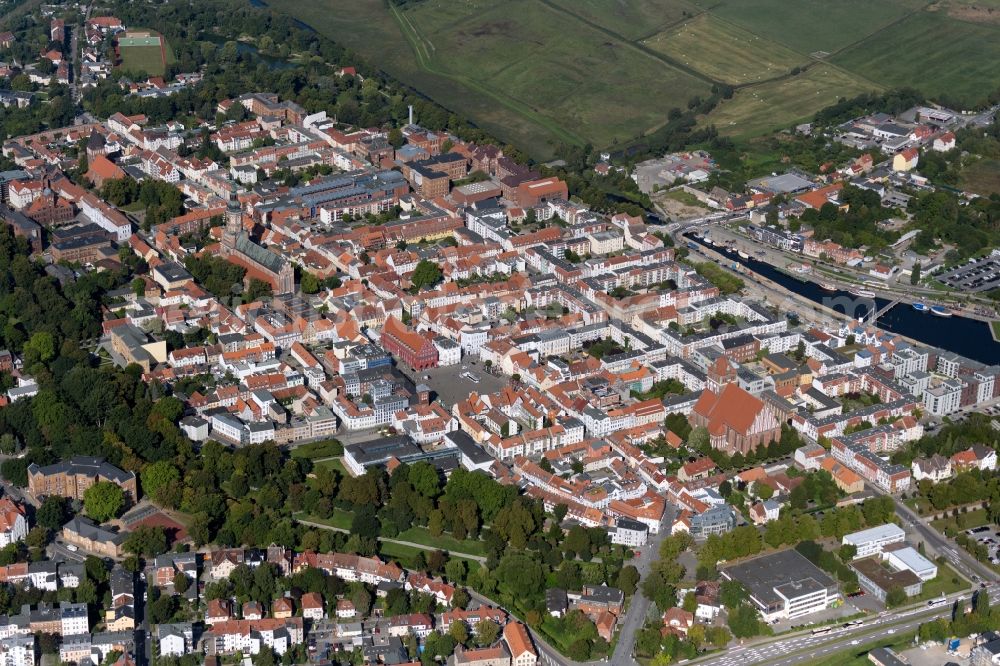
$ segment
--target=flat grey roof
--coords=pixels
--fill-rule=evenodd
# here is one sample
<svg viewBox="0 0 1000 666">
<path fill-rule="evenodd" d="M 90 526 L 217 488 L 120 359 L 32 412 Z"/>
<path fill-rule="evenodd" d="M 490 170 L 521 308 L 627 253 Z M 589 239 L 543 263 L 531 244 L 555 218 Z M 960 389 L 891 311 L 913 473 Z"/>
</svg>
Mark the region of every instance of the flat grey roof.
<svg viewBox="0 0 1000 666">
<path fill-rule="evenodd" d="M 887 539 L 901 539 L 905 537 L 905 532 L 897 525 L 893 523 L 888 523 L 852 533 L 844 535 L 842 539 L 843 544 L 857 545 L 873 541 L 879 541 Z"/>
<path fill-rule="evenodd" d="M 482 465 L 490 462 L 494 459 L 481 447 L 464 431 L 458 430 L 446 434 L 444 438 L 454 444 L 462 454 L 469 458 L 476 465 Z"/>
<path fill-rule="evenodd" d="M 777 193 L 794 193 L 810 189 L 813 185 L 810 181 L 791 173 L 787 173 L 781 175 L 758 178 L 747 182 L 747 186 Z"/>
<path fill-rule="evenodd" d="M 888 591 L 896 586 L 905 588 L 921 583 L 921 579 L 913 572 L 908 570 L 893 571 L 881 563 L 876 556 L 872 556 L 851 562 L 850 567 L 883 590 Z"/>
<path fill-rule="evenodd" d="M 786 598 L 794 598 L 823 589 L 836 589 L 836 584 L 830 577 L 797 551 L 792 549 L 765 555 L 743 563 L 724 568 L 724 574 L 740 582 L 757 601 L 768 606 L 784 602 L 778 592 Z"/>
</svg>

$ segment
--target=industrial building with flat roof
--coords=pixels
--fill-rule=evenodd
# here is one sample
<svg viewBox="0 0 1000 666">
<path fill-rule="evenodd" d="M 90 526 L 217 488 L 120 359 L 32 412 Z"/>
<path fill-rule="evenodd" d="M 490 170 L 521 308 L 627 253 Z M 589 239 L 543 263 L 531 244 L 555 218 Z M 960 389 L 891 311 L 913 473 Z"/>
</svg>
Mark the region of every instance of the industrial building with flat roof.
<svg viewBox="0 0 1000 666">
<path fill-rule="evenodd" d="M 823 610 L 839 597 L 838 585 L 825 573 L 794 549 L 788 549 L 724 568 L 719 571 L 724 578 L 740 582 L 749 593 L 750 600 L 767 622 L 795 618 Z"/>
<path fill-rule="evenodd" d="M 921 593 L 923 580 L 915 573 L 907 569 L 896 570 L 887 563 L 881 562 L 878 557 L 873 556 L 853 561 L 850 565 L 857 575 L 860 586 L 867 592 L 879 600 L 885 602 L 889 592 L 896 588 L 902 589 L 908 598 Z"/>
<path fill-rule="evenodd" d="M 345 467 L 354 475 L 364 474 L 366 469 L 373 466 L 385 466 L 392 460 L 409 464 L 419 461 L 425 461 L 448 473 L 460 465 L 458 451 L 454 448 L 448 447 L 424 450 L 405 435 L 397 435 L 346 446 L 344 456 Z"/>
</svg>

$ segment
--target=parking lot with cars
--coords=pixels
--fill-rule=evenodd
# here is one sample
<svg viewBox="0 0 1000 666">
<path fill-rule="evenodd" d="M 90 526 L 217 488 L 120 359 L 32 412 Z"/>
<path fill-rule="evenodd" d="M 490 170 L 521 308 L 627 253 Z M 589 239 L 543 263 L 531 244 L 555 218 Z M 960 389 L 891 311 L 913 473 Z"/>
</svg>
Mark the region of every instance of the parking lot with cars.
<svg viewBox="0 0 1000 666">
<path fill-rule="evenodd" d="M 1000 564 L 1000 529 L 990 525 L 986 525 L 965 530 L 966 534 L 971 538 L 984 545 L 988 550 L 990 562 L 995 565 Z"/>
<path fill-rule="evenodd" d="M 940 275 L 938 279 L 942 282 L 957 290 L 968 292 L 976 292 L 987 291 L 1000 286 L 1000 259 L 991 255 L 991 256 L 979 259 L 970 259 L 968 263 Z"/>
</svg>

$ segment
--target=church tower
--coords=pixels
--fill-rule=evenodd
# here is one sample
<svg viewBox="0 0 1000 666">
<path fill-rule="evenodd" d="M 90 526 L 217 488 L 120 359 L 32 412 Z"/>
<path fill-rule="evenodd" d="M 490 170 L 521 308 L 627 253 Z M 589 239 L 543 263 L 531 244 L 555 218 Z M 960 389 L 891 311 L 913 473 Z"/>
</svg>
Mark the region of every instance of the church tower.
<svg viewBox="0 0 1000 666">
<path fill-rule="evenodd" d="M 736 369 L 726 356 L 719 356 L 709 367 L 706 374 L 707 378 L 706 389 L 718 395 L 727 384 L 735 382 L 737 378 L 736 373 Z"/>
<path fill-rule="evenodd" d="M 222 238 L 222 246 L 227 250 L 235 249 L 237 240 L 243 231 L 242 222 L 242 210 L 237 197 L 235 182 L 230 182 L 230 191 L 229 198 L 225 215 L 225 226 Z"/>
</svg>

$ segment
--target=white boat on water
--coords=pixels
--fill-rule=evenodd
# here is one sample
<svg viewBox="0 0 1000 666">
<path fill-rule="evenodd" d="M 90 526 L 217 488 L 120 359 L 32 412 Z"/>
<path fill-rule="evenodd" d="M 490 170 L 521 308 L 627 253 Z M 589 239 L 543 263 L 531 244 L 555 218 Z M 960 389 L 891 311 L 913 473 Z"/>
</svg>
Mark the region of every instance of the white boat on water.
<svg viewBox="0 0 1000 666">
<path fill-rule="evenodd" d="M 943 306 L 939 305 L 935 305 L 930 308 L 931 314 L 942 317 L 952 317 L 954 313 L 949 309 Z"/>
</svg>

